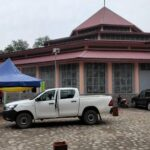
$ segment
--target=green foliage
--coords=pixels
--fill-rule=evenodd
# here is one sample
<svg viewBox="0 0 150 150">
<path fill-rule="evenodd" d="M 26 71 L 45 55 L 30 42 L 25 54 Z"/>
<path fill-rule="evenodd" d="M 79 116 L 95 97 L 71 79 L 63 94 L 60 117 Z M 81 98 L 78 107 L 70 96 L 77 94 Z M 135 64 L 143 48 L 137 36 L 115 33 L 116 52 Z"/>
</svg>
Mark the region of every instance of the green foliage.
<svg viewBox="0 0 150 150">
<path fill-rule="evenodd" d="M 9 44 L 5 49 L 4 51 L 7 52 L 13 52 L 14 50 L 13 46 Z"/>
<path fill-rule="evenodd" d="M 34 45 L 33 43 L 33 48 L 35 48 L 44 47 L 44 43 L 50 40 L 51 39 L 47 36 L 43 37 L 40 37 L 36 39 Z"/>
<path fill-rule="evenodd" d="M 16 41 L 12 41 L 13 45 L 13 47 L 14 47 L 16 51 L 25 50 L 29 48 L 29 45 L 26 41 L 20 40 Z"/>
<path fill-rule="evenodd" d="M 13 42 L 7 46 L 4 51 L 7 52 L 12 52 L 16 51 L 27 50 L 29 48 L 29 44 L 27 42 L 20 39 L 16 41 L 15 40 L 11 41 Z"/>
</svg>

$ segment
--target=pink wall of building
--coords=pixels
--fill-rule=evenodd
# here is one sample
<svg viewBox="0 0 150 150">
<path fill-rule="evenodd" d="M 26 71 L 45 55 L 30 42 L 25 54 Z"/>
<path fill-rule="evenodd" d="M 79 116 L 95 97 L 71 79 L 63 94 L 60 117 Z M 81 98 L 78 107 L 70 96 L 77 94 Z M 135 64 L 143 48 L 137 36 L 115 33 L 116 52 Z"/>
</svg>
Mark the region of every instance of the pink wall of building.
<svg viewBox="0 0 150 150">
<path fill-rule="evenodd" d="M 79 91 L 80 89 L 80 94 L 84 94 L 84 64 L 85 63 L 81 62 L 79 64 L 79 84 L 80 88 Z"/>
<path fill-rule="evenodd" d="M 136 95 L 138 92 L 139 94 L 140 89 L 139 78 L 139 64 L 138 63 L 134 63 L 134 87 Z"/>
<path fill-rule="evenodd" d="M 108 67 L 107 66 L 108 70 L 107 69 L 108 74 L 107 77 L 108 75 L 108 83 L 107 81 L 108 86 L 107 84 L 108 89 L 108 93 L 111 94 L 113 93 L 112 88 L 112 83 L 113 85 L 112 80 L 112 63 L 109 62 L 107 65 Z"/>
<path fill-rule="evenodd" d="M 106 69 L 107 67 L 106 73 L 107 71 L 106 76 L 107 74 L 106 78 L 107 82 L 105 83 L 107 83 L 106 88 L 106 93 L 111 94 L 113 94 L 113 71 L 112 67 L 113 63 L 112 62 L 108 62 L 107 64 L 106 62 Z M 133 84 L 134 82 L 133 87 L 134 91 L 132 92 L 136 94 L 139 93 L 140 90 L 139 79 L 140 81 L 139 76 L 139 63 L 135 62 L 137 63 L 133 62 L 135 63 L 131 63 L 134 65 L 133 74 L 133 81 L 134 79 Z M 80 61 L 79 64 L 79 88 L 80 94 L 85 94 L 85 80 L 84 61 Z M 60 75 L 59 64 L 57 64 L 56 67 L 56 74 L 55 83 L 55 87 L 59 87 L 61 86 L 60 83 Z M 36 77 L 39 78 L 40 78 L 39 66 L 37 65 L 35 65 L 36 71 Z"/>
</svg>

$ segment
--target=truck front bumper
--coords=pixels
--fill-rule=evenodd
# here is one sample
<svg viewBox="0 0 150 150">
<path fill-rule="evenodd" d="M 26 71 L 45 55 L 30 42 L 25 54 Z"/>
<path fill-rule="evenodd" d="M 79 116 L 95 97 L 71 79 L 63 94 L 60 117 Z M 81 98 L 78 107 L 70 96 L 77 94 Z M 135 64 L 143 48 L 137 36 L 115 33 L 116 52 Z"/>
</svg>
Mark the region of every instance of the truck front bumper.
<svg viewBox="0 0 150 150">
<path fill-rule="evenodd" d="M 18 113 L 14 110 L 9 110 L 7 111 L 3 111 L 2 114 L 3 118 L 7 121 L 15 121 L 17 114 Z"/>
</svg>

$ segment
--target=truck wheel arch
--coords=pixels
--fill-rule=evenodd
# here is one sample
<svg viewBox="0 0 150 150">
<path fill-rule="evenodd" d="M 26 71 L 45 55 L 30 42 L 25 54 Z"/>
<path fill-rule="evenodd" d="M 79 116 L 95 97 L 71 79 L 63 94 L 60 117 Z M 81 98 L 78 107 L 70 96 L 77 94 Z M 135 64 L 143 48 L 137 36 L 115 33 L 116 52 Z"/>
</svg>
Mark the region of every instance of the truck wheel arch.
<svg viewBox="0 0 150 150">
<path fill-rule="evenodd" d="M 22 113 L 27 113 L 31 115 L 32 119 L 34 119 L 34 117 L 32 113 L 29 111 L 25 110 L 23 111 L 19 111 L 16 116 L 16 119 L 18 115 Z"/>
<path fill-rule="evenodd" d="M 96 107 L 94 106 L 90 106 L 85 108 L 84 109 L 82 113 L 82 117 L 84 113 L 88 110 L 92 110 L 96 111 L 99 116 L 100 114 L 100 113 Z"/>
</svg>

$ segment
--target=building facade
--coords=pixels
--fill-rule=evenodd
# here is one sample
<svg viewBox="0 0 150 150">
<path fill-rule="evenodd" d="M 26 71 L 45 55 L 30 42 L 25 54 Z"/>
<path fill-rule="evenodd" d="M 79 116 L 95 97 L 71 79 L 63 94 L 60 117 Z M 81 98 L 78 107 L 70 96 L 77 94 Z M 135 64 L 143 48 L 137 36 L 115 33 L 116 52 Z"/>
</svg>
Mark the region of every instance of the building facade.
<svg viewBox="0 0 150 150">
<path fill-rule="evenodd" d="M 101 9 L 91 17 L 84 22 L 75 29 L 74 29 L 69 37 L 53 40 L 46 43 L 44 47 L 22 51 L 10 53 L 5 53 L 0 55 L 0 60 L 3 61 L 8 57 L 12 59 L 13 61 L 23 73 L 36 77 L 40 78 L 46 82 L 46 88 L 61 87 L 75 87 L 79 88 L 81 94 L 110 94 L 114 95 L 119 94 L 125 94 L 130 95 L 139 93 L 141 90 L 145 89 L 150 88 L 150 33 L 146 33 L 142 31 L 136 26 L 105 7 Z M 56 56 L 52 53 L 54 48 L 59 48 L 60 52 Z"/>
</svg>

